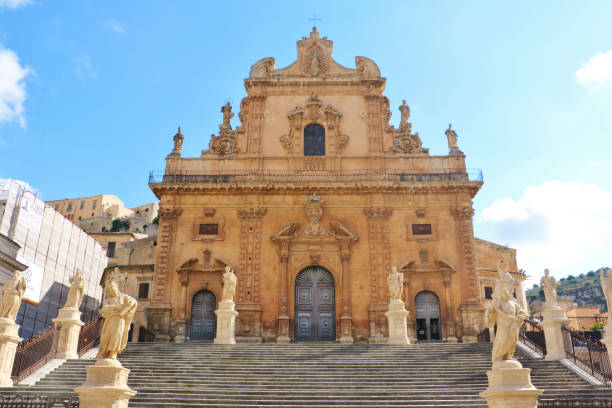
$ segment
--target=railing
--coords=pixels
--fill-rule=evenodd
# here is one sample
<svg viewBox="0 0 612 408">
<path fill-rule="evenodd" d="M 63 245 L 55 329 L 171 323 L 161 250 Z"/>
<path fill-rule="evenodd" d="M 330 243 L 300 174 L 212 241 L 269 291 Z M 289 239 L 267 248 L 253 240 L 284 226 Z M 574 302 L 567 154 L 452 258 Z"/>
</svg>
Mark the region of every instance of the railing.
<svg viewBox="0 0 612 408">
<path fill-rule="evenodd" d="M 488 328 L 486 328 L 478 334 L 477 339 L 478 342 L 481 343 L 491 342 L 490 329 Z"/>
<path fill-rule="evenodd" d="M 10 394 L 0 394 L 0 408 L 70 408 L 79 408 L 79 399 L 77 395 L 66 394 L 41 395 L 25 395 L 12 393 Z"/>
<path fill-rule="evenodd" d="M 543 356 L 547 355 L 546 354 L 546 345 L 543 328 L 539 324 L 534 322 L 530 320 L 526 320 L 521 327 L 519 334 L 519 338 L 524 344 L 530 348 Z"/>
<path fill-rule="evenodd" d="M 456 181 L 467 182 L 474 181 L 483 182 L 482 170 L 478 169 L 439 169 L 435 171 L 399 169 L 380 170 L 368 169 L 356 169 L 354 170 L 232 170 L 173 171 L 169 172 L 161 171 L 151 171 L 149 177 L 149 184 L 165 183 L 172 184 L 220 183 L 247 182 L 333 182 L 364 181 L 428 182 L 443 182 Z"/>
<path fill-rule="evenodd" d="M 612 408 L 612 400 L 608 399 L 601 399 L 556 399 L 552 400 L 546 399 L 540 399 L 538 402 L 538 408 Z"/>
<path fill-rule="evenodd" d="M 25 341 L 19 344 L 16 350 L 15 358 L 11 377 L 14 383 L 17 384 L 26 377 L 43 365 L 53 357 L 54 340 L 57 329 L 52 327 Z"/>
<path fill-rule="evenodd" d="M 79 335 L 78 347 L 77 351 L 79 356 L 80 357 L 94 346 L 99 339 L 103 319 L 99 316 L 82 326 Z"/>
<path fill-rule="evenodd" d="M 608 386 L 612 386 L 612 370 L 606 346 L 600 342 L 584 336 L 565 327 L 562 328 L 565 350 L 567 358 L 573 360 L 576 364 L 596 378 L 604 383 Z"/>
<path fill-rule="evenodd" d="M 154 342 L 155 336 L 154 332 L 150 331 L 145 328 L 141 326 L 139 330 L 138 341 L 139 342 Z"/>
</svg>

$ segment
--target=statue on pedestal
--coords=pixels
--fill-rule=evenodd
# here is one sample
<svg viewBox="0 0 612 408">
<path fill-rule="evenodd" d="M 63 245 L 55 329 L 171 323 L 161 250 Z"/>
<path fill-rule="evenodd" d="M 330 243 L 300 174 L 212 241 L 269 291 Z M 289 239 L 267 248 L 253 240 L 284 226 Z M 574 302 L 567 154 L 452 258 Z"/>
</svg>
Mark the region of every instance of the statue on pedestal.
<svg viewBox="0 0 612 408">
<path fill-rule="evenodd" d="M 225 272 L 223 276 L 224 283 L 222 295 L 222 301 L 228 300 L 233 301 L 236 289 L 237 279 L 233 271 L 230 266 L 225 266 Z"/>
<path fill-rule="evenodd" d="M 68 280 L 71 284 L 64 307 L 65 308 L 71 308 L 78 309 L 82 301 L 84 295 L 85 281 L 82 276 L 81 270 L 77 269 L 74 275 Z"/>
<path fill-rule="evenodd" d="M 513 356 L 518 340 L 519 332 L 523 321 L 529 317 L 527 313 L 516 300 L 511 297 L 514 289 L 514 280 L 507 271 L 499 270 L 500 277 L 495 286 L 493 296 L 493 301 L 488 310 L 487 327 L 492 328 L 497 324 L 497 331 L 493 345 L 492 358 L 493 363 L 508 360 L 513 360 Z"/>
<path fill-rule="evenodd" d="M 137 301 L 130 296 L 120 292 L 118 286 L 116 279 L 108 279 L 105 289 L 105 301 L 100 313 L 105 320 L 101 331 L 99 351 L 97 355 L 98 359 L 116 359 L 118 354 L 125 348 L 127 342 L 128 334 L 131 322 L 136 310 L 137 305 Z"/>
<path fill-rule="evenodd" d="M 27 286 L 25 278 L 20 278 L 20 271 L 15 271 L 12 278 L 2 289 L 2 298 L 0 306 L 0 318 L 3 318 L 11 320 L 11 322 L 15 322 L 20 305 L 22 299 Z"/>
<path fill-rule="evenodd" d="M 401 301 L 401 297 L 403 289 L 403 283 L 404 277 L 403 273 L 398 272 L 397 268 L 398 267 L 394 266 L 391 273 L 387 276 L 387 282 L 389 287 L 390 299 L 392 301 L 397 300 Z"/>
<path fill-rule="evenodd" d="M 169 156 L 175 156 L 180 157 L 182 152 L 182 145 L 184 140 L 184 136 L 182 133 L 181 128 L 179 125 L 177 133 L 175 134 L 173 138 L 174 146 L 172 151 Z"/>
<path fill-rule="evenodd" d="M 549 268 L 544 270 L 545 275 L 541 278 L 540 283 L 544 291 L 545 297 L 545 307 L 548 309 L 559 309 L 560 307 L 558 303 L 557 291 L 556 287 L 557 283 L 555 278 L 549 274 Z"/>
<path fill-rule="evenodd" d="M 457 134 L 455 130 L 453 129 L 451 124 L 449 124 L 449 128 L 445 131 L 445 135 L 447 136 L 447 140 L 450 154 L 451 153 L 461 153 L 457 145 Z"/>
</svg>

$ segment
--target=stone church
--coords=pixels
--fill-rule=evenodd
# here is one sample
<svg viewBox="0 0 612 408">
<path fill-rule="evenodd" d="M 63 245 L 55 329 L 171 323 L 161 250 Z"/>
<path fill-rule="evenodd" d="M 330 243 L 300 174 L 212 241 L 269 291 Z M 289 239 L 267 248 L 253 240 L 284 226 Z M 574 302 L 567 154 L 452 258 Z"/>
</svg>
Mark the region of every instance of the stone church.
<svg viewBox="0 0 612 408">
<path fill-rule="evenodd" d="M 448 155 L 432 156 L 410 124 L 410 109 L 405 100 L 399 108 L 400 124 L 392 125 L 390 101 L 383 94 L 386 82 L 374 60 L 356 56 L 354 69 L 341 66 L 332 57 L 333 43 L 314 30 L 297 42 L 297 61 L 285 68 L 276 68 L 274 58 L 264 58 L 254 64 L 244 82 L 247 95 L 240 103 L 238 127 L 232 127 L 233 109 L 229 102 L 221 107 L 221 125 L 200 157 L 184 158 L 181 153 L 184 136 L 179 128 L 163 172 L 150 174 L 150 187 L 160 200 L 158 241 L 151 302 L 146 311 L 148 329 L 155 333 L 156 341 L 184 341 L 190 339 L 213 339 L 216 326 L 215 311 L 222 292 L 222 272 L 227 265 L 234 269 L 238 280 L 236 295 L 236 340 L 256 342 L 324 341 L 355 342 L 385 342 L 388 334 L 387 317 L 389 298 L 386 278 L 394 265 L 404 274 L 404 300 L 409 311 L 408 336 L 421 340 L 474 341 L 484 326 L 484 312 L 499 266 L 508 270 L 518 279 L 515 296 L 524 304 L 523 275 L 517 271 L 515 250 L 474 238 L 472 200 L 483 184 L 481 171 L 466 169 L 465 156 L 457 144 L 457 135 L 450 125 L 437 136 L 448 138 Z"/>
</svg>

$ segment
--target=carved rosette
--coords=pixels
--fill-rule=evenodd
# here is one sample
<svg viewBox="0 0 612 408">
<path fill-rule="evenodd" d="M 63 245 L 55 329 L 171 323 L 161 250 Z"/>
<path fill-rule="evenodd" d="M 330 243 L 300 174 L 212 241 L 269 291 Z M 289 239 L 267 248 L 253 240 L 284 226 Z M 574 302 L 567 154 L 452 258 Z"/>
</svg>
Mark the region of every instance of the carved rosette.
<svg viewBox="0 0 612 408">
<path fill-rule="evenodd" d="M 320 98 L 313 93 L 306 100 L 303 106 L 296 106 L 292 111 L 287 114 L 289 125 L 289 132 L 279 138 L 284 149 L 290 154 L 300 154 L 302 150 L 302 143 L 304 126 L 311 123 L 318 123 L 326 128 L 326 140 L 328 145 L 333 153 L 340 154 L 349 141 L 349 136 L 341 133 L 340 121 L 343 115 L 330 104 L 325 106 Z"/>
</svg>

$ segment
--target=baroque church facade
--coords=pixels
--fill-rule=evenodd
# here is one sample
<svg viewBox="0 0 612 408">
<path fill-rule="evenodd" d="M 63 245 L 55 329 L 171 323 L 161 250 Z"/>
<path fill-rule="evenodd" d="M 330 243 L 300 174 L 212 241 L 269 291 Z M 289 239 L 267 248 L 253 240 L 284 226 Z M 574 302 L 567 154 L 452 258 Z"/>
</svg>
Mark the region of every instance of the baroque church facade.
<svg viewBox="0 0 612 408">
<path fill-rule="evenodd" d="M 375 62 L 365 57 L 355 57 L 355 68 L 346 68 L 332 59 L 333 43 L 315 30 L 297 42 L 297 62 L 278 70 L 272 57 L 255 62 L 244 82 L 247 95 L 240 103 L 238 128 L 232 128 L 233 107 L 228 103 L 221 107 L 222 124 L 200 157 L 182 158 L 183 135 L 179 127 L 163 173 L 150 175 L 150 187 L 160 200 L 158 242 L 151 300 L 146 311 L 148 329 L 155 333 L 156 341 L 178 341 L 213 338 L 216 325 L 214 312 L 221 297 L 224 267 L 234 268 L 238 282 L 236 294 L 236 341 L 269 342 L 309 341 L 385 342 L 388 335 L 386 312 L 390 303 L 386 278 L 394 265 L 404 274 L 404 299 L 408 312 L 408 337 L 421 340 L 474 341 L 484 326 L 484 312 L 499 266 L 510 271 L 517 280 L 516 296 L 524 304 L 523 275 L 517 271 L 515 250 L 474 238 L 472 200 L 482 185 L 481 171 L 466 169 L 465 156 L 457 147 L 457 135 L 451 126 L 440 136 L 448 138 L 448 155 L 432 156 L 410 124 L 410 106 L 402 102 L 398 127 L 392 125 L 389 99 L 383 95 L 386 81 Z"/>
</svg>

